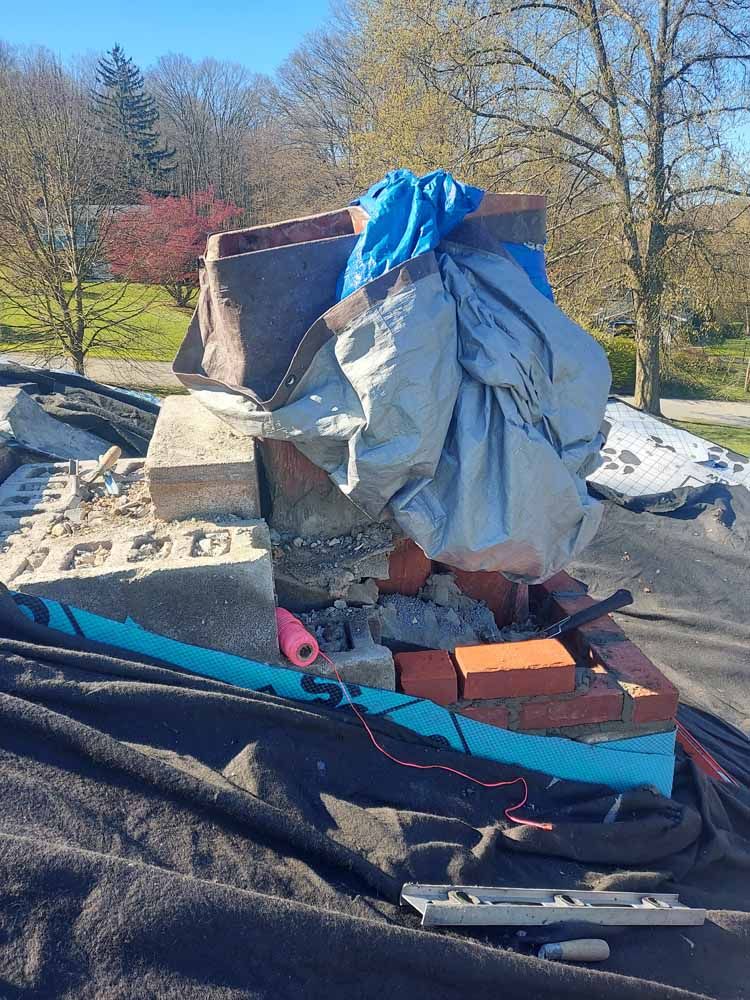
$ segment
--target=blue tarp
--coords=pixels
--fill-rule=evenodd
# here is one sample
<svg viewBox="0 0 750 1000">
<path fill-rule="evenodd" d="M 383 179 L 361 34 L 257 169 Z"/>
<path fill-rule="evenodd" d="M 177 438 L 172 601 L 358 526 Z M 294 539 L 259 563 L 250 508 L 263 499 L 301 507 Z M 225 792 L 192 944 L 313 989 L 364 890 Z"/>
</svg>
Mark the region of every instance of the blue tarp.
<svg viewBox="0 0 750 1000">
<path fill-rule="evenodd" d="M 351 255 L 339 283 L 338 298 L 344 298 L 368 282 L 405 261 L 436 248 L 439 242 L 469 214 L 478 208 L 484 195 L 484 190 L 457 182 L 446 170 L 437 170 L 418 178 L 409 170 L 399 169 L 390 172 L 356 201 L 368 214 L 370 218 Z"/>
<path fill-rule="evenodd" d="M 406 168 L 390 172 L 353 203 L 362 206 L 370 218 L 349 259 L 338 285 L 337 298 L 342 299 L 378 276 L 416 256 L 434 249 L 468 214 L 477 210 L 484 195 L 484 190 L 456 181 L 446 170 L 436 170 L 419 178 Z M 547 279 L 543 250 L 537 247 L 513 243 L 502 243 L 501 247 L 522 267 L 536 289 L 553 302 L 553 294 Z"/>
<path fill-rule="evenodd" d="M 500 245 L 521 267 L 528 276 L 533 286 L 550 301 L 554 302 L 554 296 L 547 277 L 544 254 L 542 249 L 524 244 L 504 242 Z"/>
</svg>

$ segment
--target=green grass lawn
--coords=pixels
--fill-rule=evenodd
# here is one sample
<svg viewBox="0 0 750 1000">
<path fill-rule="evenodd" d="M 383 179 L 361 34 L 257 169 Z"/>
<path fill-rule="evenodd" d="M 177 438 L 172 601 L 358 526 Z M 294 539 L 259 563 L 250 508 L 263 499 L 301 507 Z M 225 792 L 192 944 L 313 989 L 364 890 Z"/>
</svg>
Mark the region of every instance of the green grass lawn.
<svg viewBox="0 0 750 1000">
<path fill-rule="evenodd" d="M 750 429 L 737 428 L 724 425 L 706 424 L 687 422 L 669 421 L 674 425 L 745 456 L 750 458 Z"/>
<path fill-rule="evenodd" d="M 746 338 L 731 338 L 716 344 L 707 345 L 704 350 L 709 354 L 713 354 L 742 357 L 747 358 L 750 353 L 750 340 Z"/>
<path fill-rule="evenodd" d="M 130 357 L 135 360 L 172 361 L 186 331 L 193 308 L 178 308 L 165 291 L 159 287 L 133 284 L 128 287 L 120 301 L 108 308 L 104 315 L 111 315 L 112 326 L 107 337 L 114 340 L 115 344 L 96 346 L 90 352 L 91 357 L 105 358 Z M 0 294 L 0 352 L 25 351 L 35 352 L 43 349 L 32 320 Z M 85 296 L 91 303 L 99 299 L 103 304 L 117 295 L 123 288 L 115 283 L 92 283 L 86 287 Z"/>
<path fill-rule="evenodd" d="M 707 378 L 682 380 L 676 377 L 670 377 L 662 383 L 661 394 L 664 398 L 721 400 L 732 402 L 750 402 L 750 393 L 744 392 L 743 386 L 724 382 L 720 380 Z"/>
</svg>

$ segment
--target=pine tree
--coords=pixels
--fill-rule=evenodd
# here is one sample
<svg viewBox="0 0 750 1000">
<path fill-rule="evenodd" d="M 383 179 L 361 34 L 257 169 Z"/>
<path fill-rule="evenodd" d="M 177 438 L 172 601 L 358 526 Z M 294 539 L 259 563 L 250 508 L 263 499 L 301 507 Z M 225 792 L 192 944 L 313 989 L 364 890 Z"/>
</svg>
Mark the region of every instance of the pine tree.
<svg viewBox="0 0 750 1000">
<path fill-rule="evenodd" d="M 159 116 L 154 99 L 145 93 L 143 75 L 131 58 L 127 57 L 118 44 L 98 62 L 96 76 L 98 89 L 93 92 L 93 108 L 100 121 L 100 130 L 107 139 L 112 158 L 113 176 L 109 179 L 126 197 L 136 191 L 145 188 L 154 193 L 166 193 L 169 188 L 169 176 L 177 166 L 174 162 L 175 149 L 161 148 L 160 136 L 156 128 Z"/>
</svg>

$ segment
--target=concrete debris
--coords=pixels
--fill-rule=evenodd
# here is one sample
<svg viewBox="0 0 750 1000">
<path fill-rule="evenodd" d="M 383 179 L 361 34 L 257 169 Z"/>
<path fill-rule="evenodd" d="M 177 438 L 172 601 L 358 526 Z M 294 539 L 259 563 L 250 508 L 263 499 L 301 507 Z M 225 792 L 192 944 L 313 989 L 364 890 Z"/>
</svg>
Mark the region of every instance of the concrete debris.
<svg viewBox="0 0 750 1000">
<path fill-rule="evenodd" d="M 390 525 L 376 522 L 358 531 L 332 539 L 319 536 L 303 536 L 280 533 L 273 549 L 278 599 L 281 605 L 295 611 L 327 606 L 335 599 L 348 599 L 351 586 L 363 580 L 388 577 L 388 559 L 394 543 Z M 361 593 L 351 599 L 353 603 L 372 603 Z M 367 592 L 372 594 L 372 588 L 368 586 Z"/>
<path fill-rule="evenodd" d="M 81 569 L 102 566 L 106 561 L 110 555 L 111 545 L 104 542 L 87 546 L 82 545 L 74 549 L 70 557 L 68 569 Z M 39 562 L 35 568 L 38 568 Z"/>
<path fill-rule="evenodd" d="M 382 595 L 378 604 L 382 629 L 383 639 L 395 643 L 408 643 L 426 648 L 452 650 L 457 646 L 499 641 L 500 634 L 491 611 L 483 603 L 464 598 L 469 603 L 458 609 L 439 605 L 421 598 L 396 595 Z"/>
<path fill-rule="evenodd" d="M 151 533 L 136 541 L 133 549 L 128 558 L 128 562 L 143 562 L 168 556 L 171 549 L 171 540 L 167 538 L 157 538 Z"/>
<path fill-rule="evenodd" d="M 229 551 L 230 545 L 230 536 L 228 531 L 216 531 L 201 533 L 194 537 L 191 554 L 197 557 L 212 557 L 224 555 Z"/>
<path fill-rule="evenodd" d="M 421 599 L 444 608 L 471 612 L 477 603 L 461 591 L 452 573 L 431 574 L 418 595 Z"/>
<path fill-rule="evenodd" d="M 374 605 L 378 602 L 379 592 L 378 584 L 375 579 L 370 578 L 359 582 L 352 583 L 349 587 L 346 593 L 346 602 L 350 604 L 361 605 Z"/>
</svg>

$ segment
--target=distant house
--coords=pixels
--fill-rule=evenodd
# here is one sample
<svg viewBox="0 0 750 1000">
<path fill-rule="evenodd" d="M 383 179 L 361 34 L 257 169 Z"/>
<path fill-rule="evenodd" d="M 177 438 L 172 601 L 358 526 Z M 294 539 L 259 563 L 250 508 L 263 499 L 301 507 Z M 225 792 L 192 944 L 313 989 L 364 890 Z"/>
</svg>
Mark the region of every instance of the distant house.
<svg viewBox="0 0 750 1000">
<path fill-rule="evenodd" d="M 92 204 L 76 206 L 76 221 L 73 236 L 77 249 L 97 242 L 99 225 L 103 218 L 112 218 L 121 214 L 148 211 L 147 207 L 140 205 L 120 205 L 104 206 Z M 68 226 L 61 223 L 53 229 L 52 236 L 55 250 L 62 251 L 69 249 L 70 238 Z M 86 280 L 93 281 L 109 281 L 112 277 L 106 260 L 102 259 L 93 266 Z M 38 204 L 40 212 L 44 205 L 41 198 Z"/>
<path fill-rule="evenodd" d="M 613 335 L 628 335 L 633 336 L 635 332 L 635 321 L 633 299 L 632 293 L 627 291 L 621 296 L 613 299 L 605 306 L 593 314 L 592 319 L 595 326 Z M 669 346 L 682 327 L 691 323 L 691 309 L 685 308 L 677 312 L 662 311 L 661 322 L 662 340 L 665 346 Z"/>
</svg>

